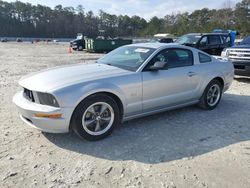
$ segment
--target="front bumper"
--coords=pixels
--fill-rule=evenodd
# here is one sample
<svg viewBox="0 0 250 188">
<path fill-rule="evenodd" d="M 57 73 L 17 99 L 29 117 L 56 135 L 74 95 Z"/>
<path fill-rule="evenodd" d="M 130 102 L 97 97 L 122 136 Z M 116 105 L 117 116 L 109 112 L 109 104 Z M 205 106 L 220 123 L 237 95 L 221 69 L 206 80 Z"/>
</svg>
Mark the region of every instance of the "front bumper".
<svg viewBox="0 0 250 188">
<path fill-rule="evenodd" d="M 245 76 L 250 76 L 250 59 L 249 61 L 245 62 L 247 61 L 232 61 L 233 65 L 234 63 L 235 73 L 236 75 Z"/>
<path fill-rule="evenodd" d="M 78 45 L 73 43 L 72 44 L 71 42 L 70 47 L 74 50 L 78 49 Z"/>
<path fill-rule="evenodd" d="M 69 131 L 70 118 L 73 110 L 70 108 L 60 108 L 43 105 L 35 103 L 32 102 L 28 100 L 23 96 L 23 92 L 18 92 L 13 98 L 13 103 L 16 105 L 21 118 L 25 123 L 44 132 L 55 133 L 65 133 Z M 62 114 L 62 117 L 60 118 L 55 119 L 42 117 L 37 117 L 33 114 Z"/>
</svg>

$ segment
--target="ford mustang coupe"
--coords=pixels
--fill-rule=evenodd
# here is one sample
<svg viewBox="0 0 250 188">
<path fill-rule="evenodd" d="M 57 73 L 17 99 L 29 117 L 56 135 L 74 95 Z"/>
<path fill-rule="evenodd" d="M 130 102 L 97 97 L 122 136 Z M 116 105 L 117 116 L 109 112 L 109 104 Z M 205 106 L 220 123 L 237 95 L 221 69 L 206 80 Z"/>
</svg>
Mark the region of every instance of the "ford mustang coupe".
<svg viewBox="0 0 250 188">
<path fill-rule="evenodd" d="M 19 82 L 23 90 L 14 96 L 13 101 L 17 106 L 20 116 L 23 121 L 31 126 L 46 132 L 57 133 L 63 133 L 72 130 L 80 137 L 89 140 L 99 140 L 109 135 L 120 122 L 147 115 L 194 104 L 199 104 L 202 108 L 210 110 L 214 109 L 220 101 L 223 92 L 227 90 L 232 82 L 234 74 L 234 69 L 232 63 L 227 61 L 219 60 L 197 49 L 176 44 L 152 43 L 146 43 L 144 44 L 134 44 L 121 47 L 109 53 L 98 60 L 97 63 L 89 64 L 78 64 L 53 68 L 23 77 Z"/>
</svg>

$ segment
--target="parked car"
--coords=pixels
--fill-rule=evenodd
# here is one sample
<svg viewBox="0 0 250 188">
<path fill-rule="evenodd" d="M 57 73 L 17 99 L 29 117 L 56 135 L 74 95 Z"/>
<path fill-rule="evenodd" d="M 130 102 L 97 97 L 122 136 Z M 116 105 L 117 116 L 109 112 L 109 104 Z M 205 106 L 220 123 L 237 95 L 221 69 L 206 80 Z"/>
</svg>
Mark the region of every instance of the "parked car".
<svg viewBox="0 0 250 188">
<path fill-rule="evenodd" d="M 231 84 L 234 76 L 234 71 L 232 63 L 218 60 L 208 54 L 194 48 L 184 46 L 175 44 L 153 43 L 140 43 L 120 47 L 107 54 L 101 58 L 95 64 L 79 64 L 68 66 L 64 66 L 43 71 L 23 77 L 19 82 L 23 90 L 14 96 L 13 101 L 16 105 L 20 114 L 21 119 L 26 123 L 43 131 L 54 133 L 62 133 L 67 132 L 71 129 L 79 136 L 88 140 L 99 140 L 109 135 L 120 122 L 147 115 L 195 104 L 199 104 L 202 108 L 210 110 L 214 109 L 219 103 L 223 92 L 227 90 Z"/>
<path fill-rule="evenodd" d="M 165 33 L 160 33 L 155 35 L 154 34 L 154 38 L 157 42 L 164 43 L 173 43 L 174 42 L 173 38 L 175 37 L 171 34 Z"/>
<path fill-rule="evenodd" d="M 70 47 L 74 50 L 83 51 L 81 50 L 85 49 L 85 42 L 84 35 L 82 33 L 78 33 L 77 36 L 78 37 L 74 40 L 70 41 Z"/>
<path fill-rule="evenodd" d="M 17 37 L 16 42 L 22 42 L 24 41 L 20 38 L 18 38 Z"/>
<path fill-rule="evenodd" d="M 160 38 L 157 40 L 161 43 L 173 43 L 173 41 L 174 43 L 173 38 Z"/>
<path fill-rule="evenodd" d="M 224 48 L 230 47 L 231 43 L 231 39 L 229 34 L 227 33 L 203 33 L 205 34 L 199 33 L 192 33 L 183 36 L 177 39 L 175 42 L 180 44 L 193 47 L 201 50 L 211 55 L 220 55 Z"/>
<path fill-rule="evenodd" d="M 0 42 L 7 42 L 9 41 L 5 38 L 0 40 L 2 41 Z"/>
<path fill-rule="evenodd" d="M 232 62 L 234 64 L 235 72 L 236 75 L 246 76 L 250 76 L 250 36 L 248 36 L 239 43 L 239 45 L 236 45 L 230 48 L 225 48 L 222 53 L 221 56 L 229 58 Z"/>
</svg>

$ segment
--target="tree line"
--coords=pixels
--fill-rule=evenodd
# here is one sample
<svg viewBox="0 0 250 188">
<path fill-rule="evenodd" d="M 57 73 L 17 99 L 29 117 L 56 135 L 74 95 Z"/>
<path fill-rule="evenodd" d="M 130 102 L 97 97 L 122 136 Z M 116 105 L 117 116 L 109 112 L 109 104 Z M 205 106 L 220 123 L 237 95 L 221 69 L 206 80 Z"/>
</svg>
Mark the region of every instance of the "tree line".
<svg viewBox="0 0 250 188">
<path fill-rule="evenodd" d="M 179 13 L 174 13 L 167 15 L 163 18 L 153 17 L 148 21 L 141 17 L 137 16 L 118 15 L 110 14 L 101 10 L 97 16 L 91 11 L 86 11 L 82 5 L 75 7 L 64 7 L 60 5 L 55 6 L 53 9 L 47 6 L 39 5 L 33 5 L 29 3 L 23 3 L 19 1 L 9 3 L 0 0 L 0 36 L 11 37 L 45 37 L 49 38 L 64 37 L 73 37 L 79 32 L 89 37 L 95 37 L 101 35 L 107 37 L 142 37 L 151 36 L 157 33 L 170 33 L 179 36 L 186 33 L 195 32 L 211 32 L 214 28 L 233 29 L 237 30 L 243 35 L 250 34 L 250 0 L 243 0 L 234 6 L 233 7 L 230 1 L 226 1 L 225 6 L 220 9 L 211 9 L 205 8 L 188 13 L 189 12 Z"/>
</svg>

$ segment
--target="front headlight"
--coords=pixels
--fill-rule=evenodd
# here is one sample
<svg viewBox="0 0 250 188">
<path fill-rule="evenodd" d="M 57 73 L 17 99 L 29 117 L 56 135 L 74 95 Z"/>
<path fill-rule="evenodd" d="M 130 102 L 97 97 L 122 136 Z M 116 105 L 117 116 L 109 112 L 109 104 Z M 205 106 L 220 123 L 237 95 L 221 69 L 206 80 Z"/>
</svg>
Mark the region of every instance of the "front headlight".
<svg viewBox="0 0 250 188">
<path fill-rule="evenodd" d="M 56 99 L 52 94 L 46 93 L 37 92 L 37 96 L 39 100 L 40 104 L 46 105 L 50 106 L 59 107 L 59 105 Z"/>
<path fill-rule="evenodd" d="M 228 55 L 228 48 L 224 48 L 222 52 L 221 53 L 222 58 L 223 57 L 227 57 Z"/>
</svg>

